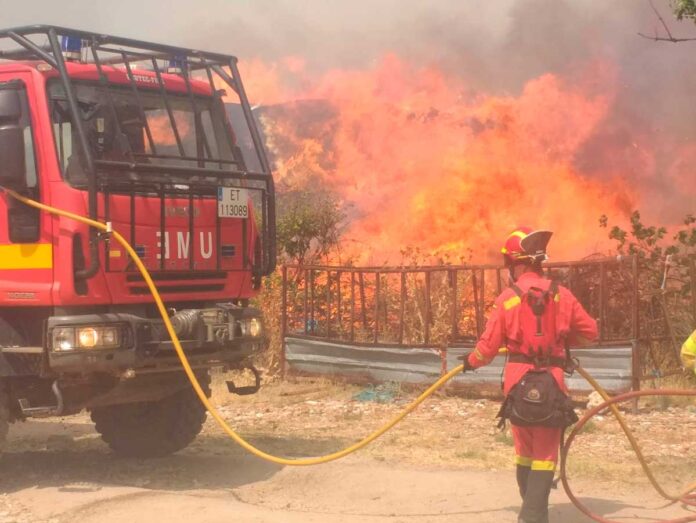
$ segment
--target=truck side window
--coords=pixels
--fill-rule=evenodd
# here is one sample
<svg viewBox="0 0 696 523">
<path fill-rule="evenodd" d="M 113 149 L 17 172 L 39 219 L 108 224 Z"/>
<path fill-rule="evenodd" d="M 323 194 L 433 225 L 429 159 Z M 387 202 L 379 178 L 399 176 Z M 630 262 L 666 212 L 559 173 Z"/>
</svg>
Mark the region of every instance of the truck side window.
<svg viewBox="0 0 696 523">
<path fill-rule="evenodd" d="M 40 213 L 35 209 L 13 201 L 8 206 L 8 218 L 7 223 L 10 242 L 23 244 L 37 242 L 40 237 Z M 23 132 L 25 161 L 25 177 L 28 196 L 34 198 L 38 197 L 38 183 L 34 139 L 31 124 L 31 115 L 26 90 L 23 88 L 18 90 L 21 107 L 21 116 L 18 123 Z"/>
<path fill-rule="evenodd" d="M 52 117 L 53 121 L 53 127 L 59 162 L 61 168 L 64 172 L 67 166 L 67 161 L 72 155 L 72 126 L 66 102 L 55 102 L 52 109 L 53 111 Z"/>
<path fill-rule="evenodd" d="M 29 126 L 23 128 L 24 134 L 25 154 L 25 158 L 27 173 L 26 172 L 27 186 L 34 189 L 37 185 L 36 165 L 34 153 L 33 137 L 31 127 Z"/>
<path fill-rule="evenodd" d="M 27 100 L 26 92 L 23 88 L 20 92 L 20 98 L 22 109 L 22 115 L 19 124 L 23 131 L 24 136 L 26 175 L 27 187 L 34 190 L 37 186 L 37 175 L 33 133 L 32 134 L 30 111 Z"/>
<path fill-rule="evenodd" d="M 59 159 L 62 170 L 67 166 L 67 160 L 72 154 L 72 146 L 71 139 L 72 133 L 71 126 L 71 122 L 58 123 L 54 123 L 54 134 L 57 140 Z"/>
</svg>

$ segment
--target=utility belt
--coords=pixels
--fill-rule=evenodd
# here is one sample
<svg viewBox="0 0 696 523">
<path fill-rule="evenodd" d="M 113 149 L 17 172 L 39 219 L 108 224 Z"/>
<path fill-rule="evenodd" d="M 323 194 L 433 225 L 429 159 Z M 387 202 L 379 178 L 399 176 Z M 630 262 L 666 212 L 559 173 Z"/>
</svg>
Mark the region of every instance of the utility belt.
<svg viewBox="0 0 696 523">
<path fill-rule="evenodd" d="M 534 365 L 536 369 L 554 367 L 563 369 L 565 372 L 568 362 L 567 358 L 553 357 L 550 356 L 542 357 L 538 355 L 533 357 L 522 353 L 509 353 L 508 362 L 515 363 L 522 363 Z"/>
<path fill-rule="evenodd" d="M 509 354 L 508 362 L 519 363 L 529 363 L 534 365 L 535 369 L 530 369 L 510 391 L 506 397 L 497 416 L 500 420 L 499 427 L 504 428 L 506 420 L 510 420 L 511 424 L 525 427 L 536 426 L 566 428 L 578 421 L 578 417 L 573 408 L 571 399 L 562 390 L 549 369 L 555 367 L 567 370 L 569 360 L 565 358 L 547 357 L 532 357 L 519 353 Z"/>
</svg>

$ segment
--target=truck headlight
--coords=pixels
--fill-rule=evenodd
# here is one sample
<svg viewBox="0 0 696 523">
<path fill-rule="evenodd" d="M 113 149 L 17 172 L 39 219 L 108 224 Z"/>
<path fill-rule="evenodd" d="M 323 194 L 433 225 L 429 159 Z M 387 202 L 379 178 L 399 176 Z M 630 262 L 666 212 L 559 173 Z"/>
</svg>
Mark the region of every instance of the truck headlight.
<svg viewBox="0 0 696 523">
<path fill-rule="evenodd" d="M 252 337 L 256 337 L 260 336 L 262 329 L 261 323 L 259 319 L 257 318 L 252 318 L 249 322 L 249 327 L 248 329 L 249 333 Z"/>
<path fill-rule="evenodd" d="M 66 351 L 71 351 L 77 349 L 111 349 L 121 347 L 121 329 L 117 326 L 91 326 L 89 327 L 58 327 L 53 330 L 52 341 L 53 350 L 61 352 Z"/>
<path fill-rule="evenodd" d="M 86 327 L 78 329 L 77 339 L 79 348 L 97 348 L 101 349 L 112 348 L 116 348 L 120 346 L 120 331 L 119 327 L 113 326 L 99 326 L 97 327 Z"/>
<path fill-rule="evenodd" d="M 97 345 L 99 336 L 97 330 L 94 328 L 88 327 L 90 328 L 83 328 L 78 330 L 78 342 L 80 347 L 85 348 L 92 348 Z"/>
<path fill-rule="evenodd" d="M 239 323 L 242 336 L 260 337 L 262 329 L 261 321 L 257 318 L 252 318 L 250 319 L 240 319 Z"/>
<path fill-rule="evenodd" d="M 60 327 L 53 330 L 52 345 L 54 351 L 72 351 L 75 347 L 75 329 L 71 327 Z"/>
</svg>

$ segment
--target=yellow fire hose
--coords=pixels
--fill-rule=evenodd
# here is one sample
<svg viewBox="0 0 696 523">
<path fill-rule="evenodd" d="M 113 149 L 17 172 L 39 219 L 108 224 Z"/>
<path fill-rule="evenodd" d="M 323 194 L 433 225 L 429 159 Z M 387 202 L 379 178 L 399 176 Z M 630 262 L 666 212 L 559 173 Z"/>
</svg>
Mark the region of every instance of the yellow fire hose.
<svg viewBox="0 0 696 523">
<path fill-rule="evenodd" d="M 278 465 L 305 466 L 326 463 L 346 456 L 366 446 L 392 428 L 421 404 L 426 399 L 462 371 L 462 365 L 455 367 L 431 385 L 401 412 L 386 424 L 355 444 L 336 452 L 319 457 L 289 459 L 272 455 L 257 448 L 243 438 L 230 427 L 207 397 L 190 365 L 168 316 L 167 310 L 155 285 L 148 271 L 132 247 L 118 231 L 112 230 L 111 226 L 73 213 L 40 203 L 20 195 L 11 189 L 4 188 L 5 192 L 20 202 L 55 215 L 66 217 L 98 229 L 111 235 L 128 253 L 142 275 L 153 297 L 183 368 L 199 399 L 224 432 L 244 449 L 258 457 Z M 681 495 L 671 495 L 664 491 L 655 478 L 644 457 L 638 443 L 627 425 L 625 420 L 606 392 L 584 369 L 577 367 L 578 371 L 602 397 L 616 418 L 629 441 L 646 475 L 657 492 L 666 499 L 673 502 L 686 500 L 696 488 L 696 482 L 686 488 Z M 643 391 L 643 396 L 649 391 Z M 600 406 L 598 412 L 604 409 Z"/>
<path fill-rule="evenodd" d="M 663 489 L 654 476 L 649 466 L 635 437 L 627 424 L 625 419 L 621 414 L 617 406 L 597 381 L 586 371 L 579 365 L 576 369 L 581 376 L 600 394 L 621 427 L 640 463 L 644 473 L 656 491 L 664 498 L 670 501 L 675 502 L 683 500 L 687 495 L 696 490 L 696 482 L 693 483 L 686 487 L 681 495 L 674 496 L 669 494 Z M 688 395 L 696 395 L 695 391 Z M 653 392 L 651 391 L 642 391 L 645 392 Z"/>
</svg>

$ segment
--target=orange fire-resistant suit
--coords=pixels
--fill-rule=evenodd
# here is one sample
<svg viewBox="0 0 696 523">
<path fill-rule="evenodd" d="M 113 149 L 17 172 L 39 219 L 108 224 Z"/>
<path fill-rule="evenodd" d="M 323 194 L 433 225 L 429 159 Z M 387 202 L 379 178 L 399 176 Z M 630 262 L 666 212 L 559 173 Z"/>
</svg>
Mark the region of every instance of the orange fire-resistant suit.
<svg viewBox="0 0 696 523">
<path fill-rule="evenodd" d="M 531 356 L 522 345 L 523 338 L 520 317 L 521 299 L 513 289 L 508 288 L 496 299 L 494 308 L 487 322 L 485 330 L 472 353 L 468 357 L 469 366 L 476 368 L 490 363 L 502 347 L 506 347 L 510 354 L 520 353 Z M 545 427 L 521 427 L 512 425 L 512 429 L 521 494 L 524 498 L 525 481 L 523 476 L 528 476 L 530 471 L 554 471 L 556 465 L 561 434 L 561 428 Z M 590 317 L 572 293 L 562 286 L 558 286 L 558 292 L 554 297 L 556 342 L 551 352 L 550 357 L 564 359 L 566 345 L 583 345 L 595 340 L 598 334 L 596 321 Z M 514 385 L 518 383 L 528 370 L 534 368 L 533 363 L 507 362 L 504 372 L 504 394 L 508 394 Z M 548 291 L 552 282 L 534 272 L 526 272 L 520 276 L 516 282 L 517 287 L 525 294 L 532 287 Z M 567 392 L 562 368 L 550 367 L 549 369 L 562 390 Z"/>
</svg>

